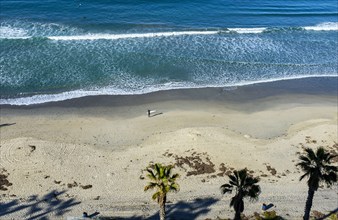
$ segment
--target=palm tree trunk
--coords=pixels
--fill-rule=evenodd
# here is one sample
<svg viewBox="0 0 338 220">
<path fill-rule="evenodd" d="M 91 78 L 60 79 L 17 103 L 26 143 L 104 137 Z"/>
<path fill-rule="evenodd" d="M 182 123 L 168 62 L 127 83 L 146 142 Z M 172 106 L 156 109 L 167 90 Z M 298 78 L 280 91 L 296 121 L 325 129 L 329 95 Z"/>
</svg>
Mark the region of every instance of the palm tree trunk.
<svg viewBox="0 0 338 220">
<path fill-rule="evenodd" d="M 306 200 L 305 213 L 303 219 L 305 220 L 309 220 L 310 214 L 311 209 L 314 195 L 315 191 L 315 190 L 310 187 L 309 186 L 307 201 Z"/>
<path fill-rule="evenodd" d="M 166 199 L 162 199 L 162 201 L 160 203 L 160 214 L 159 212 L 160 216 L 160 220 L 165 220 L 166 215 L 165 212 L 165 201 L 164 200 Z"/>
<path fill-rule="evenodd" d="M 236 201 L 234 204 L 235 216 L 234 220 L 241 220 L 241 214 L 244 210 L 244 203 L 242 195 L 243 195 L 242 190 L 240 190 L 237 196 Z"/>
<path fill-rule="evenodd" d="M 241 212 L 238 210 L 236 210 L 235 216 L 234 220 L 241 220 Z"/>
</svg>

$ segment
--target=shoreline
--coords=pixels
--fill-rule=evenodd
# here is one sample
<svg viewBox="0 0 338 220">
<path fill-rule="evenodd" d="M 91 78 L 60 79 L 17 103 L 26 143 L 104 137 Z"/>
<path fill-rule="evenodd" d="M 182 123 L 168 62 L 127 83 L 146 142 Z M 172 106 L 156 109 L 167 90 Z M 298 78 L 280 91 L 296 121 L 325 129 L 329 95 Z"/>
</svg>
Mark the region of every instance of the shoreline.
<svg viewBox="0 0 338 220">
<path fill-rule="evenodd" d="M 200 99 L 204 98 L 209 99 L 218 99 L 221 94 L 224 100 L 229 100 L 233 101 L 237 98 L 241 99 L 260 98 L 271 95 L 281 95 L 291 93 L 311 94 L 336 95 L 338 88 L 338 76 L 323 77 L 319 77 L 312 77 L 289 79 L 283 79 L 269 82 L 259 82 L 251 84 L 238 86 L 220 87 L 188 88 L 181 88 L 157 91 L 143 94 L 123 95 L 91 95 L 56 101 L 52 101 L 41 103 L 24 105 L 26 104 L 13 105 L 11 104 L 0 104 L 0 108 L 35 108 L 52 106 L 65 107 L 72 105 L 78 105 L 82 107 L 99 105 L 100 106 L 110 106 L 122 104 L 128 105 L 135 104 L 141 104 L 143 99 L 146 102 L 166 101 L 174 99 Z M 230 96 L 232 95 L 237 97 L 235 98 Z"/>
<path fill-rule="evenodd" d="M 31 106 L 1 106 L 1 125 L 9 124 L 1 127 L 0 169 L 5 169 L 8 181 L 13 184 L 5 191 L 0 191 L 0 201 L 10 208 L 0 212 L 0 217 L 5 219 L 26 218 L 38 215 L 45 215 L 53 219 L 63 219 L 68 216 L 80 216 L 84 210 L 89 213 L 100 212 L 100 216 L 111 216 L 125 218 L 137 217 L 144 219 L 157 216 L 158 206 L 151 198 L 151 192 L 144 193 L 143 188 L 146 183 L 144 169 L 151 161 L 177 165 L 174 170 L 182 176 L 178 181 L 182 191 L 168 196 L 169 218 L 201 219 L 233 217 L 233 210 L 229 207 L 230 195 L 221 196 L 218 188 L 227 181 L 226 173 L 234 169 L 247 168 L 261 178 L 262 193 L 259 200 L 252 203 L 246 200 L 244 213 L 249 216 L 255 212 L 260 212 L 262 203 L 274 203 L 276 212 L 287 219 L 301 219 L 306 199 L 307 191 L 306 181 L 298 182 L 301 172 L 295 165 L 299 155 L 306 146 L 314 149 L 321 145 L 333 152 L 338 153 L 337 108 L 337 77 L 333 82 L 328 79 L 311 79 L 252 85 L 230 90 L 215 88 L 164 91 L 136 96 L 96 96 Z M 325 213 L 336 208 L 337 194 L 334 187 L 330 189 L 321 189 L 315 194 L 313 209 Z M 59 215 L 57 209 L 43 214 L 54 201 L 51 193 L 56 194 L 61 208 L 70 210 Z M 27 207 L 32 207 L 37 203 L 43 208 L 31 214 L 26 212 Z M 147 117 L 147 109 L 155 109 L 162 114 L 151 117 Z M 194 175 L 187 175 L 188 171 Z"/>
</svg>

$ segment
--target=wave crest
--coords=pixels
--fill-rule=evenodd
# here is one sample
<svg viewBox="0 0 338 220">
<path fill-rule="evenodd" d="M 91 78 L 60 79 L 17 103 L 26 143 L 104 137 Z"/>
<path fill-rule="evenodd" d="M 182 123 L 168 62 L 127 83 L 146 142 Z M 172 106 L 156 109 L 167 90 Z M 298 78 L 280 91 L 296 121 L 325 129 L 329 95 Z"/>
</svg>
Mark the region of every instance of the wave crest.
<svg viewBox="0 0 338 220">
<path fill-rule="evenodd" d="M 210 30 L 189 30 L 165 32 L 137 33 L 126 33 L 122 34 L 110 33 L 105 34 L 99 33 L 96 34 L 92 33 L 84 33 L 84 31 L 79 29 L 61 25 L 50 23 L 52 24 L 19 24 L 10 25 L 7 23 L 1 23 L 0 28 L 0 39 L 22 39 L 42 37 L 52 40 L 70 41 L 83 40 L 98 40 L 102 39 L 107 40 L 112 40 L 134 38 L 143 38 L 166 37 L 189 35 L 209 35 L 233 33 L 242 34 L 257 34 L 268 33 L 272 31 L 280 31 L 284 32 L 291 31 L 338 31 L 338 22 L 324 22 L 326 23 L 321 23 L 314 26 L 296 27 L 263 27 L 241 28 L 229 28 Z"/>
<path fill-rule="evenodd" d="M 219 33 L 218 31 L 180 31 L 176 32 L 168 32 L 148 33 L 128 34 L 91 34 L 87 35 L 69 36 L 52 36 L 48 37 L 48 39 L 55 40 L 97 40 L 99 39 L 112 40 L 130 38 L 142 38 L 163 37 L 177 36 L 184 35 L 213 35 Z"/>
<path fill-rule="evenodd" d="M 338 31 L 338 22 L 324 22 L 326 23 L 321 23 L 317 25 L 313 26 L 309 26 L 303 28 L 306 30 L 319 31 Z"/>
</svg>

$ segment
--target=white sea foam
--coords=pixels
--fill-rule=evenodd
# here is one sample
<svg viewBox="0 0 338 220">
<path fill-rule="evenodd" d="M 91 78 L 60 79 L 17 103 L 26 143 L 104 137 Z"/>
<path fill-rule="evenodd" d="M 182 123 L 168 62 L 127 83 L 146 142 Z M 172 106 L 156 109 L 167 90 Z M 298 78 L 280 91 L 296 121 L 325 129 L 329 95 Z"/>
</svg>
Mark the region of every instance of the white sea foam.
<svg viewBox="0 0 338 220">
<path fill-rule="evenodd" d="M 15 105 L 19 106 L 26 105 L 39 104 L 51 102 L 55 102 L 67 100 L 77 98 L 89 96 L 106 95 L 136 95 L 145 94 L 153 92 L 166 90 L 186 88 L 197 88 L 197 85 L 191 85 L 172 82 L 173 83 L 168 83 L 160 85 L 155 85 L 152 87 L 146 88 L 136 91 L 127 91 L 119 89 L 106 87 L 95 90 L 77 90 L 71 91 L 55 94 L 46 94 L 36 95 L 29 97 L 25 97 L 9 99 L 0 99 L 0 105 Z"/>
<path fill-rule="evenodd" d="M 169 90 L 180 89 L 198 88 L 217 87 L 234 87 L 250 85 L 264 83 L 287 80 L 299 79 L 310 78 L 333 77 L 338 77 L 338 75 L 306 75 L 302 76 L 295 76 L 285 77 L 270 79 L 247 81 L 243 81 L 235 83 L 220 85 L 205 85 L 201 86 L 193 83 L 189 84 L 177 83 L 168 83 L 161 85 L 157 85 L 137 91 L 138 92 L 132 91 L 128 92 L 120 89 L 108 88 L 102 88 L 98 90 L 77 90 L 55 94 L 47 94 L 37 95 L 29 97 L 25 97 L 9 99 L 0 99 L 0 105 L 10 105 L 21 106 L 54 102 L 62 101 L 77 98 L 89 96 L 104 95 L 134 95 L 145 94 L 153 92 Z"/>
<path fill-rule="evenodd" d="M 321 23 L 315 26 L 310 26 L 304 27 L 305 30 L 320 31 L 338 31 L 338 22 L 324 22 L 326 23 Z"/>
<path fill-rule="evenodd" d="M 30 22 L 24 21 L 13 21 L 9 22 L 5 21 L 0 23 L 0 39 L 25 39 L 33 37 L 44 37 L 58 35 L 62 34 L 65 35 L 71 35 L 84 33 L 81 29 L 61 24 L 53 23 Z"/>
<path fill-rule="evenodd" d="M 7 26 L 0 26 L 0 38 L 21 38 L 28 37 L 27 34 L 27 33 L 24 29 L 20 28 L 18 28 Z"/>
<path fill-rule="evenodd" d="M 228 28 L 229 31 L 235 32 L 241 34 L 253 33 L 258 34 L 256 33 L 261 33 L 267 29 L 265 28 Z"/>
<path fill-rule="evenodd" d="M 48 37 L 49 39 L 54 40 L 68 40 L 66 41 L 73 40 L 96 40 L 101 39 L 112 40 L 130 38 L 142 38 L 163 37 L 177 36 L 184 35 L 211 35 L 219 33 L 218 31 L 179 31 L 177 32 L 167 32 L 147 33 L 123 34 L 90 34 L 86 35 L 70 36 L 52 36 Z"/>
</svg>

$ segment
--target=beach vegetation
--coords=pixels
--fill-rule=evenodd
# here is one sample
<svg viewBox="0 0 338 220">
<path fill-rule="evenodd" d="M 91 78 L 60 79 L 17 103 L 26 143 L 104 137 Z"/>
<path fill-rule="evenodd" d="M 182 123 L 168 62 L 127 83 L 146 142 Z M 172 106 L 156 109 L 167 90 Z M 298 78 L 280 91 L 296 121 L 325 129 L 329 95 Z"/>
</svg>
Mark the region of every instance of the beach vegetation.
<svg viewBox="0 0 338 220">
<path fill-rule="evenodd" d="M 256 212 L 254 213 L 253 218 L 249 218 L 249 219 L 262 220 L 284 220 L 286 219 L 279 215 L 278 216 L 275 210 L 271 210 L 273 211 L 264 211 L 264 212 L 260 214 Z"/>
<path fill-rule="evenodd" d="M 173 165 L 163 165 L 159 163 L 156 163 L 156 164 L 148 166 L 146 170 L 148 179 L 150 180 L 146 186 L 145 185 L 144 191 L 148 191 L 149 190 L 154 189 L 157 191 L 152 195 L 152 199 L 157 201 L 160 207 L 160 220 L 165 220 L 166 215 L 166 211 L 165 206 L 167 198 L 167 194 L 170 192 L 175 192 L 179 191 L 179 186 L 176 182 L 176 181 L 179 176 L 179 174 L 172 174 Z"/>
<path fill-rule="evenodd" d="M 256 200 L 261 192 L 260 187 L 257 183 L 259 182 L 259 178 L 251 176 L 247 171 L 247 169 L 243 169 L 238 171 L 234 169 L 233 174 L 228 175 L 229 179 L 228 183 L 224 184 L 220 187 L 221 189 L 222 194 L 230 193 L 235 192 L 235 194 L 231 199 L 230 203 L 230 207 L 233 207 L 235 211 L 235 215 L 234 219 L 236 220 L 240 220 L 241 218 L 241 214 L 244 210 L 244 198 L 248 198 L 251 200 Z"/>
<path fill-rule="evenodd" d="M 295 165 L 300 167 L 304 173 L 300 178 L 300 181 L 307 177 L 308 179 L 307 183 L 308 187 L 308 192 L 303 219 L 308 220 L 310 216 L 310 213 L 313 201 L 314 194 L 318 189 L 321 184 L 326 184 L 329 188 L 333 183 L 337 182 L 337 166 L 331 165 L 331 160 L 337 156 L 330 153 L 326 151 L 323 147 L 319 147 L 315 153 L 311 148 L 306 148 L 304 154 L 299 156 L 299 162 Z"/>
</svg>

